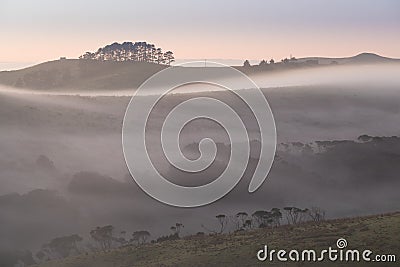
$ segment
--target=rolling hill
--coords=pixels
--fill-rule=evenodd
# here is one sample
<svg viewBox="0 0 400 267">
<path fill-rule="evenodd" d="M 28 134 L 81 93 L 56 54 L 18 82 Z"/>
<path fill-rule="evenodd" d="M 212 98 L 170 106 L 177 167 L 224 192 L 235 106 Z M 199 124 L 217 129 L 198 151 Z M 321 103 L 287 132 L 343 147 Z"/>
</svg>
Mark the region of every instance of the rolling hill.
<svg viewBox="0 0 400 267">
<path fill-rule="evenodd" d="M 0 72 L 0 85 L 27 89 L 59 91 L 66 90 L 102 90 L 125 89 L 136 88 L 152 75 L 169 66 L 153 63 L 129 61 L 122 62 L 74 59 L 62 59 L 43 63 L 24 69 L 12 71 L 4 71 Z M 254 65 L 250 67 L 234 66 L 239 70 L 248 74 L 274 70 L 279 71 L 304 67 L 315 67 L 336 64 L 356 64 L 393 63 L 400 62 L 400 60 L 383 57 L 372 53 L 363 53 L 353 57 L 343 58 L 332 58 L 314 57 L 300 58 L 296 60 L 285 63 L 280 62 L 263 66 Z"/>
<path fill-rule="evenodd" d="M 329 247 L 336 249 L 336 243 L 339 238 L 345 238 L 348 245 L 347 249 L 356 249 L 362 252 L 367 249 L 373 251 L 373 255 L 382 254 L 393 254 L 399 257 L 400 247 L 400 213 L 333 220 L 318 223 L 306 223 L 296 226 L 284 225 L 274 229 L 258 229 L 235 233 L 209 236 L 199 235 L 187 237 L 183 239 L 143 245 L 139 246 L 129 246 L 104 252 L 89 253 L 63 259 L 46 262 L 36 267 L 76 267 L 80 266 L 91 267 L 153 266 L 272 266 L 282 266 L 283 264 L 293 266 L 304 266 L 308 262 L 280 262 L 276 259 L 272 262 L 259 262 L 256 257 L 257 252 L 267 244 L 270 249 L 284 249 L 288 251 L 294 249 L 301 251 L 307 249 L 314 249 L 317 253 Z M 366 262 L 339 262 L 326 261 L 322 263 L 314 263 L 318 266 L 364 266 Z M 387 263 L 378 266 L 396 266 L 395 262 Z"/>
<path fill-rule="evenodd" d="M 54 90 L 71 89 L 121 89 L 136 88 L 148 78 L 155 73 L 167 67 L 166 65 L 161 65 L 152 63 L 128 61 L 126 62 L 102 61 L 70 59 L 59 60 L 47 62 L 23 69 L 14 71 L 6 71 L 0 72 L 0 84 L 13 87 L 19 88 L 40 89 L 45 90 L 50 89 Z"/>
</svg>

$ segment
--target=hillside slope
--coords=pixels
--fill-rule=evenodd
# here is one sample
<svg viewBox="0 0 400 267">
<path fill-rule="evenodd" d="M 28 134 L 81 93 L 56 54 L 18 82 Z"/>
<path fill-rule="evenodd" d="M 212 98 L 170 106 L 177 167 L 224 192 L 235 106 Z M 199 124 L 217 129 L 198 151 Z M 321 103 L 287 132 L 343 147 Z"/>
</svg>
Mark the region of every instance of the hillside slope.
<svg viewBox="0 0 400 267">
<path fill-rule="evenodd" d="M 70 59 L 63 60 L 51 61 L 27 68 L 21 70 L 0 72 L 0 84 L 19 88 L 40 89 L 112 89 L 121 89 L 136 88 L 148 78 L 155 73 L 167 67 L 166 65 L 162 65 L 144 62 L 134 62 L 132 61 L 126 62 L 101 61 Z"/>
<path fill-rule="evenodd" d="M 400 251 L 400 213 L 326 221 L 320 224 L 308 223 L 297 226 L 282 226 L 275 229 L 258 229 L 239 233 L 214 236 L 193 236 L 180 240 L 144 245 L 138 247 L 134 246 L 117 249 L 104 253 L 102 252 L 78 256 L 50 262 L 40 265 L 40 267 L 50 267 L 54 266 L 65 267 L 81 267 L 138 266 L 263 266 L 267 265 L 282 266 L 283 262 L 259 262 L 256 257 L 256 253 L 266 244 L 272 249 L 298 250 L 313 249 L 318 252 L 329 247 L 336 249 L 336 241 L 340 238 L 346 238 L 348 245 L 347 249 L 357 249 L 361 251 L 367 249 L 372 250 L 375 254 L 395 254 L 398 261 Z M 365 262 L 356 263 L 352 262 L 324 262 L 324 266 L 364 266 Z M 386 263 L 378 266 L 395 266 L 395 263 Z M 306 263 L 298 263 L 300 267 Z M 297 266 L 295 262 L 290 266 Z M 315 265 L 320 266 L 321 262 Z"/>
</svg>

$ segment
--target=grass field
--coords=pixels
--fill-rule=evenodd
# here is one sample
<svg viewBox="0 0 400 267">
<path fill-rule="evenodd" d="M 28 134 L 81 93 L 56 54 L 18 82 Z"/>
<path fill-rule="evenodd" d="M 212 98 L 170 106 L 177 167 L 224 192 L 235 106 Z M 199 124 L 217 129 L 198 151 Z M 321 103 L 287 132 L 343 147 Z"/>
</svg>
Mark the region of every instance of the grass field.
<svg viewBox="0 0 400 267">
<path fill-rule="evenodd" d="M 256 254 L 266 243 L 270 249 L 300 250 L 307 249 L 314 249 L 318 252 L 329 247 L 336 249 L 336 240 L 344 237 L 348 243 L 347 249 L 357 249 L 361 251 L 368 249 L 373 251 L 373 255 L 382 254 L 394 254 L 398 263 L 400 250 L 400 212 L 390 214 L 353 218 L 331 220 L 320 223 L 306 223 L 296 226 L 285 225 L 274 229 L 258 229 L 235 233 L 212 236 L 192 236 L 179 240 L 136 246 L 131 246 L 98 253 L 86 254 L 50 262 L 40 265 L 40 267 L 58 266 L 62 267 L 151 266 L 284 266 L 304 266 L 312 263 L 286 263 L 275 261 L 258 262 Z M 396 266 L 396 263 L 367 263 L 362 261 L 358 263 L 350 262 L 317 262 L 312 264 L 316 266 L 364 266 L 368 265 L 379 266 Z"/>
</svg>

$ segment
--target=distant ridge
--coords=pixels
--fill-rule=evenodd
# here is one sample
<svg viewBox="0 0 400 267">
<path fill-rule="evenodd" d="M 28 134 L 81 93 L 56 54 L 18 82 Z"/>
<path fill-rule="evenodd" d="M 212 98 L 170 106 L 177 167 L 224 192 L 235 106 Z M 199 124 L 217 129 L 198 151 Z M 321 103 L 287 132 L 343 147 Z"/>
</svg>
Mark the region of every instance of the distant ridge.
<svg viewBox="0 0 400 267">
<path fill-rule="evenodd" d="M 378 55 L 374 53 L 370 53 L 364 52 L 366 53 L 361 53 L 355 56 L 349 57 L 336 58 L 320 57 L 313 57 L 299 58 L 298 61 L 300 62 L 304 62 L 310 60 L 318 60 L 319 64 L 334 64 L 335 62 L 338 64 L 361 64 L 376 63 L 383 62 L 381 63 L 394 62 L 400 62 L 400 59 L 397 59 L 385 57 Z"/>
<path fill-rule="evenodd" d="M 39 90 L 61 90 L 65 89 L 80 90 L 103 90 L 126 89 L 137 88 L 148 78 L 159 71 L 168 67 L 167 65 L 146 62 L 128 61 L 123 61 L 80 59 L 66 59 L 62 59 L 43 63 L 34 66 L 19 70 L 11 71 L 4 71 L 0 72 L 0 85 L 3 85 L 18 88 L 23 88 Z M 385 57 L 371 53 L 362 53 L 352 57 L 342 58 L 311 57 L 295 59 L 287 59 L 273 64 L 265 63 L 263 65 L 241 66 L 234 67 L 247 74 L 277 70 L 275 71 L 309 67 L 314 67 L 330 65 L 388 63 L 400 63 L 400 59 L 394 59 Z"/>
</svg>

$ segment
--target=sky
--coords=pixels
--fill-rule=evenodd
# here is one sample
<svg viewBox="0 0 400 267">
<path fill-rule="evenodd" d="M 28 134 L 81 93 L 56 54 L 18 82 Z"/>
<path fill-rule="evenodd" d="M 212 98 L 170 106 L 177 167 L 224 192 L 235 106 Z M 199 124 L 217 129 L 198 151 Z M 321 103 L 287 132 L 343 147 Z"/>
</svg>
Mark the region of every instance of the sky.
<svg viewBox="0 0 400 267">
<path fill-rule="evenodd" d="M 296 57 L 316 56 L 337 57 L 351 56 L 363 52 L 373 52 L 384 56 L 400 58 L 400 1 L 392 0 L 371 1 L 367 0 L 343 0 L 329 1 L 307 0 L 290 1 L 286 0 L 271 1 L 255 0 L 237 1 L 217 0 L 187 1 L 173 0 L 168 1 L 156 0 L 148 1 L 58 0 L 0 0 L 0 63 L 31 62 L 41 62 L 56 59 L 62 56 L 75 59 L 86 51 L 95 51 L 99 48 L 114 42 L 133 41 L 147 41 L 166 50 L 172 50 L 178 59 L 281 59 L 292 55 Z"/>
</svg>

